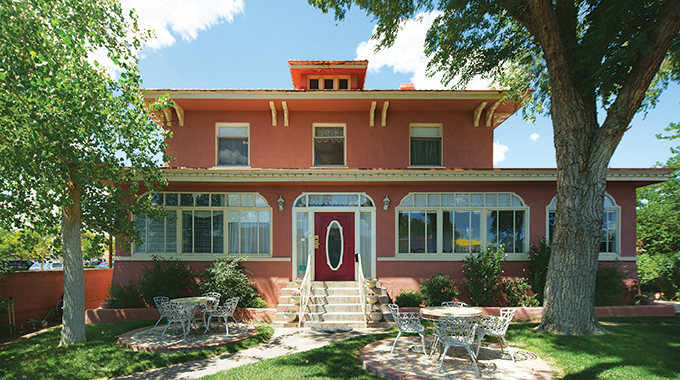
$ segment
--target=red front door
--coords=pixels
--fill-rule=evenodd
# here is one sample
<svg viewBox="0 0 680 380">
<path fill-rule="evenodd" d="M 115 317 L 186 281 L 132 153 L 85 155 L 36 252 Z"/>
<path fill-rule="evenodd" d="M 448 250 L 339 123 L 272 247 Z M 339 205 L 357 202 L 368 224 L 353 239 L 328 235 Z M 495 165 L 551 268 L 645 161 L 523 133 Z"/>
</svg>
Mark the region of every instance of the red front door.
<svg viewBox="0 0 680 380">
<path fill-rule="evenodd" d="M 354 253 L 354 227 L 354 212 L 335 212 L 331 213 L 321 212 L 315 213 L 315 240 L 318 239 L 318 244 L 315 249 L 315 280 L 320 281 L 353 281 L 355 272 Z"/>
</svg>

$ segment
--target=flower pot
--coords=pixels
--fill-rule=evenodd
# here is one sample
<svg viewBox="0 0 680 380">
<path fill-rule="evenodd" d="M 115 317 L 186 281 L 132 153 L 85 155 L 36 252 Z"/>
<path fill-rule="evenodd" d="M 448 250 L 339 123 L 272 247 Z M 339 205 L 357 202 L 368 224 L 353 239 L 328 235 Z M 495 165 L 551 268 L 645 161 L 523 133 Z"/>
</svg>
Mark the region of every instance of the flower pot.
<svg viewBox="0 0 680 380">
<path fill-rule="evenodd" d="M 302 279 L 298 280 L 296 280 L 298 279 L 294 280 L 295 285 L 297 288 L 301 288 L 300 287 L 303 281 Z"/>
<path fill-rule="evenodd" d="M 365 280 L 365 284 L 370 288 L 375 288 L 377 283 L 377 280 L 367 280 L 369 279 Z"/>
<path fill-rule="evenodd" d="M 378 296 L 376 295 L 369 295 L 368 294 L 367 299 L 368 304 L 373 304 L 377 303 L 378 299 Z"/>
<path fill-rule="evenodd" d="M 290 296 L 292 304 L 297 305 L 301 304 L 300 303 L 300 296 Z"/>
<path fill-rule="evenodd" d="M 297 313 L 284 313 L 284 317 L 287 323 L 291 323 L 294 322 L 297 318 Z"/>
<path fill-rule="evenodd" d="M 370 312 L 368 315 L 370 321 L 375 322 L 377 322 L 381 320 L 383 316 L 382 313 L 374 312 Z"/>
</svg>

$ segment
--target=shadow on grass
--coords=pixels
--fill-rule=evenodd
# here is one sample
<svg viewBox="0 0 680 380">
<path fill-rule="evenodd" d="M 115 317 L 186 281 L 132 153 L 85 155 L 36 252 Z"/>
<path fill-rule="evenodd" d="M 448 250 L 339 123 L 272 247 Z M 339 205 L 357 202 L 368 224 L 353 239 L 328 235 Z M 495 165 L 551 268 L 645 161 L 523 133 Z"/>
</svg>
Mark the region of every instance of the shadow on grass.
<svg viewBox="0 0 680 380">
<path fill-rule="evenodd" d="M 60 336 L 60 327 L 7 346 L 0 353 L 0 379 L 65 379 L 72 380 L 115 377 L 155 368 L 206 358 L 225 353 L 230 353 L 256 346 L 268 340 L 273 335 L 273 329 L 266 324 L 258 325 L 259 331 L 252 337 L 226 346 L 205 350 L 183 353 L 162 354 L 145 352 L 137 352 L 116 345 L 117 337 L 126 332 L 139 328 L 152 325 L 154 321 L 138 321 L 132 322 L 91 324 L 86 326 L 87 343 L 58 347 Z"/>
<path fill-rule="evenodd" d="M 517 344 L 543 358 L 552 358 L 555 363 L 554 370 L 568 380 L 583 379 L 656 379 L 679 378 L 680 366 L 680 317 L 639 317 L 635 318 L 603 318 L 602 321 L 613 322 L 605 327 L 612 333 L 593 336 L 569 336 L 549 334 L 535 334 L 536 323 L 525 323 L 513 324 L 507 333 L 507 337 L 510 342 Z"/>
</svg>

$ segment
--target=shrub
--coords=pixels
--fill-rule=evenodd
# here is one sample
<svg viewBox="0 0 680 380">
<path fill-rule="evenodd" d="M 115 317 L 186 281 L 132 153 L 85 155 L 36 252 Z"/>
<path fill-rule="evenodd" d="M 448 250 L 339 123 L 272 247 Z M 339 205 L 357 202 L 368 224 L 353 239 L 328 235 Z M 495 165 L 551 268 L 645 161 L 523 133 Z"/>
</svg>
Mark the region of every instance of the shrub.
<svg viewBox="0 0 680 380">
<path fill-rule="evenodd" d="M 505 294 L 507 298 L 507 306 L 516 307 L 529 307 L 538 306 L 538 301 L 536 295 L 529 296 L 528 292 L 531 288 L 531 286 L 525 278 L 518 278 L 516 279 L 507 279 L 502 282 L 502 290 Z"/>
<path fill-rule="evenodd" d="M 422 281 L 419 285 L 421 293 L 424 297 L 424 302 L 425 306 L 440 306 L 444 302 L 450 301 L 459 296 L 460 293 L 455 285 L 454 281 L 450 279 L 448 275 L 438 273 L 431 276 L 426 280 Z"/>
<path fill-rule="evenodd" d="M 529 261 L 527 265 L 527 271 L 528 281 L 536 296 L 539 306 L 543 304 L 545 286 L 548 268 L 551 252 L 551 248 L 548 242 L 544 239 L 542 239 L 537 246 L 532 245 L 528 251 Z"/>
<path fill-rule="evenodd" d="M 495 300 L 500 290 L 502 266 L 505 261 L 505 254 L 503 248 L 499 247 L 496 251 L 493 247 L 485 247 L 478 253 L 472 253 L 464 259 L 463 272 L 465 278 L 463 286 L 468 292 L 470 297 L 471 303 L 476 306 L 484 306 Z"/>
<path fill-rule="evenodd" d="M 641 288 L 643 292 L 663 293 L 666 299 L 680 298 L 680 251 L 676 251 L 663 254 L 655 253 L 642 253 L 638 255 L 639 259 L 638 264 L 638 273 L 642 279 L 641 284 Z"/>
<path fill-rule="evenodd" d="M 189 288 L 194 275 L 189 266 L 184 262 L 180 260 L 164 260 L 154 255 L 152 264 L 143 268 L 141 277 L 139 281 L 139 290 L 141 295 L 147 304 L 151 306 L 154 305 L 153 298 L 157 296 L 165 296 L 171 299 L 183 297 L 185 290 Z"/>
<path fill-rule="evenodd" d="M 253 286 L 256 282 L 251 282 L 248 276 L 253 274 L 239 264 L 246 258 L 218 258 L 203 272 L 199 274 L 200 282 L 198 285 L 201 293 L 210 292 L 217 292 L 221 294 L 221 301 L 234 297 L 239 297 L 238 307 L 256 307 L 264 302 Z"/>
<path fill-rule="evenodd" d="M 628 290 L 623 280 L 628 276 L 627 272 L 619 269 L 619 264 L 614 265 L 616 266 L 599 265 L 597 270 L 595 298 L 595 306 L 606 306 L 619 305 L 623 304 L 622 299 L 622 294 Z"/>
<path fill-rule="evenodd" d="M 400 307 L 420 307 L 423 302 L 424 298 L 423 294 L 417 291 L 413 290 L 408 290 L 400 289 L 400 294 L 395 297 L 394 302 L 396 304 Z"/>
<path fill-rule="evenodd" d="M 114 309 L 129 308 L 133 308 L 138 307 L 142 300 L 137 280 L 130 279 L 127 284 L 111 283 L 107 296 L 109 303 L 109 307 Z"/>
</svg>

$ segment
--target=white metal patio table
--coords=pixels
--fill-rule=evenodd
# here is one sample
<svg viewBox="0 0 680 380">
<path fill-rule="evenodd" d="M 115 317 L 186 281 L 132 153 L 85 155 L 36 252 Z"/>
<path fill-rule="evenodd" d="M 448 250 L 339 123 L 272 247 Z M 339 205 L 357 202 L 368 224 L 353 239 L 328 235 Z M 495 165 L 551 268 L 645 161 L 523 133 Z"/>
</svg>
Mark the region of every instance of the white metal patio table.
<svg viewBox="0 0 680 380">
<path fill-rule="evenodd" d="M 171 299 L 170 301 L 177 303 L 183 304 L 187 306 L 200 305 L 207 306 L 208 302 L 215 301 L 215 298 L 211 297 L 198 296 L 196 297 L 186 297 Z M 206 308 L 204 306 L 203 310 L 204 310 L 202 319 L 205 326 L 205 312 Z"/>
<path fill-rule="evenodd" d="M 422 319 L 426 319 L 431 321 L 435 321 L 441 318 L 470 317 L 481 317 L 483 312 L 479 309 L 467 307 L 439 306 L 432 306 L 430 307 L 426 307 L 420 308 L 420 315 Z M 435 349 L 438 345 L 439 339 L 435 331 L 435 340 L 430 352 L 430 358 L 434 353 Z"/>
</svg>

